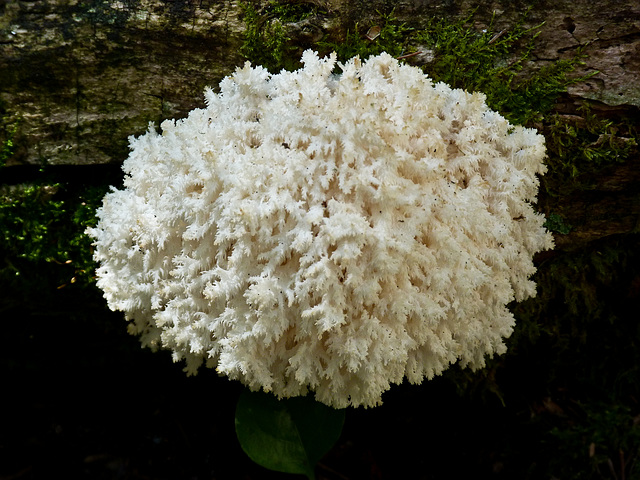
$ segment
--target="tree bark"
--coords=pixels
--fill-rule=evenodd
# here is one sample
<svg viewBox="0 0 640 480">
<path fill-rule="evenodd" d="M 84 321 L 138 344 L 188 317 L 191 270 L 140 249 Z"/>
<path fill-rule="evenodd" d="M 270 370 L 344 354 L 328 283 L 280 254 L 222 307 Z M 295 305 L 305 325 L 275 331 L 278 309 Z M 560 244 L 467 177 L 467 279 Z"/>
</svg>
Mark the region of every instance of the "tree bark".
<svg viewBox="0 0 640 480">
<path fill-rule="evenodd" d="M 14 172 L 21 181 L 29 180 L 23 166 L 120 164 L 128 153 L 128 136 L 143 134 L 151 121 L 157 125 L 165 119 L 185 117 L 191 109 L 203 106 L 203 87 L 216 87 L 219 81 L 244 62 L 240 49 L 244 27 L 239 2 L 231 0 L 125 0 L 118 2 L 95 0 L 84 2 L 73 0 L 0 0 L 0 137 L 7 138 L 13 125 L 19 125 L 13 141 L 16 151 L 0 174 L 5 184 Z M 353 31 L 354 26 L 371 24 L 382 14 L 392 13 L 397 19 L 419 29 L 431 18 L 463 19 L 475 11 L 473 21 L 478 29 L 486 28 L 493 19 L 496 32 L 511 28 L 526 9 L 531 8 L 525 22 L 529 27 L 544 23 L 524 75 L 560 59 L 573 57 L 581 48 L 586 60 L 574 75 L 597 73 L 586 81 L 572 86 L 556 110 L 561 114 L 577 116 L 576 105 L 586 101 L 616 123 L 622 116 L 640 119 L 640 4 L 634 0 L 557 0 L 521 1 L 421 0 L 390 2 L 379 0 L 314 0 L 323 10 L 315 25 L 321 33 Z M 626 163 L 612 166 L 591 180 L 589 189 L 540 199 L 545 210 L 560 212 L 573 228 L 569 234 L 556 236 L 559 247 L 569 248 L 606 236 L 639 231 L 640 205 L 640 160 L 637 155 Z M 252 1 L 260 9 L 267 1 Z"/>
</svg>

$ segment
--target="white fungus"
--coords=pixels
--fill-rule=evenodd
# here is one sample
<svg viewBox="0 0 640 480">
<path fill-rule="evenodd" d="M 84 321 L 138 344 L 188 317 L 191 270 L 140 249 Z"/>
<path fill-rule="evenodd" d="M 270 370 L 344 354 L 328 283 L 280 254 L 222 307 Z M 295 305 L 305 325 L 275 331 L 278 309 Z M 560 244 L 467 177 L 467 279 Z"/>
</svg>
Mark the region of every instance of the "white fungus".
<svg viewBox="0 0 640 480">
<path fill-rule="evenodd" d="M 453 362 L 476 369 L 484 366 L 486 355 L 502 354 L 515 321 L 506 304 L 535 296 L 533 253 L 553 247 L 552 235 L 543 228 L 544 217 L 532 208 L 538 189 L 537 174 L 544 174 L 545 140 L 533 130 L 512 125 L 485 105 L 485 96 L 435 84 L 417 68 L 403 65 L 387 54 L 340 64 L 341 76 L 333 75 L 336 54 L 323 59 L 307 50 L 301 70 L 273 75 L 248 63 L 221 82 L 219 94 L 206 90 L 207 108 L 193 110 L 185 120 L 163 122 L 161 136 L 153 130 L 131 141 L 131 154 L 124 164 L 124 189 L 110 191 L 98 212 L 99 224 L 87 232 L 94 238 L 98 283 L 111 309 L 122 311 L 145 347 L 171 349 L 175 361 L 186 360 L 186 370 L 193 375 L 203 363 L 229 378 L 285 398 L 313 392 L 317 400 L 334 407 L 378 405 L 391 383 L 418 382 L 440 374 Z"/>
</svg>

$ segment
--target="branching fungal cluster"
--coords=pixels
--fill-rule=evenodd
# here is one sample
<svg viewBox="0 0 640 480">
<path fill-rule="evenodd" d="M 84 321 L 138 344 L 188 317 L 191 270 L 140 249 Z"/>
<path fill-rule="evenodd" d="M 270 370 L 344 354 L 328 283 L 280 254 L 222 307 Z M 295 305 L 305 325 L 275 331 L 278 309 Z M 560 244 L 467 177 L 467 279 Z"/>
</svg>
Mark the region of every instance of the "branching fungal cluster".
<svg viewBox="0 0 640 480">
<path fill-rule="evenodd" d="M 207 108 L 192 111 L 186 120 L 163 122 L 161 136 L 153 130 L 131 142 L 131 153 L 123 167 L 127 175 L 123 189 L 110 192 L 98 212 L 99 224 L 88 231 L 95 241 L 98 281 L 111 309 L 125 312 L 132 333 L 140 335 L 144 346 L 171 349 L 176 361 L 186 360 L 187 371 L 194 374 L 203 363 L 232 379 L 283 398 L 314 392 L 316 399 L 334 407 L 379 405 L 382 393 L 405 378 L 415 384 L 439 374 L 455 361 L 473 368 L 483 367 L 485 356 L 505 352 L 504 338 L 511 334 L 515 320 L 505 305 L 535 295 L 533 253 L 553 247 L 552 235 L 543 228 L 544 217 L 532 208 L 538 189 L 537 174 L 544 174 L 544 138 L 533 130 L 512 125 L 485 105 L 484 96 L 435 84 L 417 68 L 403 65 L 388 54 L 340 63 L 341 75 L 334 75 L 335 55 L 322 59 L 307 50 L 300 70 L 272 75 L 262 68 L 246 65 L 220 83 L 220 93 L 206 92 Z"/>
</svg>

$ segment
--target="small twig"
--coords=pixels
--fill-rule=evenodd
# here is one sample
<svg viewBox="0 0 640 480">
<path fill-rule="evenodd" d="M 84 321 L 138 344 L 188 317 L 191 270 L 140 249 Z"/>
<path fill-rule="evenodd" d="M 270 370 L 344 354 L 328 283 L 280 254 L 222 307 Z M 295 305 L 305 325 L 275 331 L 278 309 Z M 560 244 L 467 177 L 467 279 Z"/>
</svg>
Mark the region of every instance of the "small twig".
<svg viewBox="0 0 640 480">
<path fill-rule="evenodd" d="M 408 54 L 397 57 L 396 58 L 397 60 L 402 59 L 408 58 L 413 56 L 418 55 L 422 53 L 421 51 L 417 51 L 419 52 L 415 52 Z"/>
<path fill-rule="evenodd" d="M 505 29 L 496 34 L 489 40 L 488 45 L 492 44 L 494 42 L 502 36 L 507 30 L 508 29 Z"/>
<path fill-rule="evenodd" d="M 609 469 L 612 475 L 615 480 L 618 480 L 618 476 L 616 474 L 614 466 L 612 461 L 611 458 L 607 458 L 607 463 L 609 467 Z"/>
<path fill-rule="evenodd" d="M 350 480 L 349 477 L 348 477 L 337 471 L 318 461 L 317 466 L 317 467 L 322 469 L 339 478 L 342 480 Z"/>
</svg>

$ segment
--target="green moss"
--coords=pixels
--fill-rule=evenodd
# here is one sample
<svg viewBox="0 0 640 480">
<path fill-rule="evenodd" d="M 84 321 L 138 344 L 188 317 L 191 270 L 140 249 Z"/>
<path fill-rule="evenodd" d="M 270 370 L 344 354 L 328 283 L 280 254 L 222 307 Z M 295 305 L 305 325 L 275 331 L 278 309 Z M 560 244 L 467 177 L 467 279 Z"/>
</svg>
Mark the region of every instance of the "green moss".
<svg viewBox="0 0 640 480">
<path fill-rule="evenodd" d="M 567 193 L 578 188 L 589 188 L 588 182 L 592 181 L 595 175 L 604 168 L 626 161 L 637 153 L 638 143 L 640 139 L 634 119 L 619 116 L 615 122 L 592 112 L 589 104 L 585 103 L 578 110 L 579 116 L 563 116 L 556 114 L 550 115 L 544 130 L 547 143 L 547 151 L 549 158 L 547 162 L 550 172 L 545 178 L 545 189 L 554 196 L 561 192 Z"/>
<path fill-rule="evenodd" d="M 565 219 L 560 215 L 556 213 L 550 213 L 547 217 L 544 226 L 550 231 L 555 233 L 559 233 L 565 235 L 571 232 L 572 226 L 566 223 Z"/>
<path fill-rule="evenodd" d="M 395 57 L 407 54 L 412 51 L 409 45 L 412 29 L 403 23 L 399 23 L 392 13 L 384 15 L 378 12 L 379 16 L 378 20 L 365 24 L 356 23 L 353 29 L 347 31 L 344 39 L 336 40 L 326 38 L 316 43 L 314 47 L 322 54 L 328 54 L 335 50 L 339 61 L 343 62 L 355 56 L 359 56 L 364 59 L 385 52 Z"/>
<path fill-rule="evenodd" d="M 486 96 L 489 107 L 499 112 L 514 124 L 529 125 L 542 119 L 552 108 L 559 95 L 570 85 L 585 79 L 568 76 L 583 59 L 580 53 L 568 60 L 560 60 L 523 78 L 519 75 L 530 56 L 543 23 L 527 29 L 524 24 L 528 13 L 523 14 L 514 25 L 499 31 L 494 30 L 494 17 L 485 30 L 479 31 L 472 27 L 473 14 L 457 22 L 449 23 L 445 20 L 431 20 L 426 28 L 416 33 L 414 40 L 429 50 L 433 59 L 424 69 L 435 81 L 442 81 L 456 88 L 483 92 Z"/>
<path fill-rule="evenodd" d="M 339 61 L 343 62 L 357 55 L 364 58 L 386 52 L 393 56 L 409 59 L 414 53 L 429 59 L 422 68 L 431 78 L 468 91 L 481 91 L 486 95 L 488 105 L 513 123 L 532 126 L 534 122 L 541 122 L 554 106 L 557 99 L 572 84 L 582 81 L 588 77 L 571 77 L 572 73 L 584 58 L 580 51 L 571 59 L 559 60 L 524 77 L 519 74 L 528 61 L 543 23 L 529 28 L 525 27 L 526 13 L 511 27 L 496 32 L 493 18 L 485 30 L 480 31 L 473 27 L 473 13 L 461 20 L 452 22 L 445 19 L 432 19 L 422 28 L 412 28 L 398 21 L 393 13 L 385 14 L 378 12 L 378 18 L 364 24 L 357 23 L 343 34 L 334 31 L 310 46 L 323 55 L 336 51 Z M 270 72 L 300 67 L 297 58 L 301 45 L 293 45 L 287 31 L 287 24 L 317 14 L 306 6 L 271 2 L 260 13 L 250 4 L 243 5 L 246 28 L 242 52 L 252 63 L 264 65 Z"/>
<path fill-rule="evenodd" d="M 0 169 L 4 166 L 9 158 L 13 156 L 16 147 L 14 139 L 18 130 L 19 121 L 7 121 L 7 104 L 0 98 Z"/>
<path fill-rule="evenodd" d="M 496 32 L 493 27 L 493 19 L 485 31 L 478 31 L 472 27 L 473 13 L 467 17 L 452 24 L 443 19 L 433 19 L 415 37 L 415 41 L 428 50 L 433 59 L 424 69 L 434 80 L 444 82 L 455 88 L 460 88 L 470 91 L 481 91 L 487 95 L 488 105 L 506 115 L 524 109 L 535 110 L 532 106 L 518 98 L 514 98 L 514 80 L 531 52 L 535 40 L 542 25 L 527 29 L 523 28 L 524 16 L 511 28 Z M 528 117 L 523 112 L 514 117 Z"/>
<path fill-rule="evenodd" d="M 84 233 L 85 229 L 96 222 L 95 211 L 107 190 L 107 186 L 73 187 L 57 183 L 40 182 L 32 185 L 4 186 L 0 194 L 0 277 L 5 288 L 14 294 L 3 298 L 11 303 L 23 295 L 36 291 L 43 295 L 53 290 L 75 284 L 76 289 L 92 284 L 95 266 L 92 257 L 91 241 Z"/>
<path fill-rule="evenodd" d="M 280 3 L 276 1 L 270 1 L 267 5 L 265 12 L 271 16 L 278 19 L 282 22 L 286 23 L 297 22 L 304 20 L 320 12 L 318 8 L 319 7 L 304 3 Z"/>
<path fill-rule="evenodd" d="M 300 46 L 291 44 L 291 39 L 287 33 L 286 24 L 300 21 L 318 13 L 318 7 L 302 4 L 283 4 L 276 2 L 269 2 L 265 8 L 259 12 L 251 3 L 240 3 L 244 18 L 245 28 L 243 43 L 241 47 L 241 53 L 251 62 L 255 65 L 260 65 L 273 73 L 277 72 L 283 69 L 292 70 L 300 67 L 297 51 Z"/>
<path fill-rule="evenodd" d="M 17 131 L 17 123 L 6 129 L 5 138 L 0 144 L 0 168 L 4 166 L 9 158 L 14 154 L 15 147 L 14 142 L 14 137 Z"/>
</svg>

